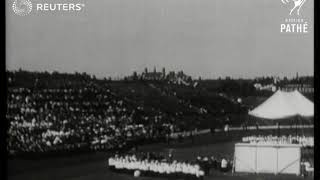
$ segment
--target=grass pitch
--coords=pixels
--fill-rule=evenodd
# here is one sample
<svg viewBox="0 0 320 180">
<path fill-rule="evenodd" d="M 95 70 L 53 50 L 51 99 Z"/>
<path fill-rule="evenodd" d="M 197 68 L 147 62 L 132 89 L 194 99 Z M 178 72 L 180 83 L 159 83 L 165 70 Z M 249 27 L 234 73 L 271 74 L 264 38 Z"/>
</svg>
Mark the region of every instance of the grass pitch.
<svg viewBox="0 0 320 180">
<path fill-rule="evenodd" d="M 150 180 L 164 179 L 165 178 L 149 177 L 144 177 L 134 178 L 133 175 L 121 174 L 110 172 L 107 168 L 107 159 L 111 152 L 95 152 L 97 153 L 76 154 L 65 157 L 56 157 L 37 159 L 8 159 L 8 179 L 11 180 L 80 180 L 129 180 L 133 179 Z M 239 141 L 242 136 L 254 134 L 269 134 L 273 131 L 251 131 L 247 132 L 239 131 L 229 132 L 229 136 L 222 132 L 217 133 L 213 135 L 209 134 L 199 135 L 201 136 L 194 137 L 193 143 L 190 139 L 186 139 L 181 142 L 161 143 L 152 144 L 138 147 L 138 151 L 150 152 L 150 151 L 162 153 L 166 156 L 169 151 L 173 153 L 174 159 L 181 160 L 193 160 L 199 155 L 206 155 L 210 156 L 212 155 L 220 157 L 232 157 L 234 150 L 234 144 Z M 204 180 L 219 180 L 223 179 L 232 180 L 278 180 L 291 179 L 295 180 L 310 179 L 314 179 L 311 177 L 304 178 L 293 175 L 284 175 L 242 174 L 233 174 L 230 172 L 225 174 L 215 171 L 213 171 L 210 176 L 206 176 Z M 303 131 L 305 135 L 313 135 L 313 129 Z M 282 132 L 283 133 L 293 133 L 290 129 Z M 311 150 L 311 157 L 313 161 L 313 150 Z"/>
</svg>

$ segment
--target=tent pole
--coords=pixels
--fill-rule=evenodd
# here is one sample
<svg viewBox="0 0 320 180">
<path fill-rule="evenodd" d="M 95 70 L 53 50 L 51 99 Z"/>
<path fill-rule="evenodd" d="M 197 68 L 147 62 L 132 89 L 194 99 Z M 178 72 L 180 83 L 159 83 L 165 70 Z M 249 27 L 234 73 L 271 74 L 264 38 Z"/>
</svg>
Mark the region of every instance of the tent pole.
<svg viewBox="0 0 320 180">
<path fill-rule="evenodd" d="M 299 116 L 297 116 L 296 119 L 296 137 L 298 137 L 298 126 L 297 128 L 298 124 L 298 120 Z"/>
<path fill-rule="evenodd" d="M 278 128 L 278 133 L 277 134 L 279 139 L 280 135 L 280 124 L 281 123 L 277 122 Z"/>
</svg>

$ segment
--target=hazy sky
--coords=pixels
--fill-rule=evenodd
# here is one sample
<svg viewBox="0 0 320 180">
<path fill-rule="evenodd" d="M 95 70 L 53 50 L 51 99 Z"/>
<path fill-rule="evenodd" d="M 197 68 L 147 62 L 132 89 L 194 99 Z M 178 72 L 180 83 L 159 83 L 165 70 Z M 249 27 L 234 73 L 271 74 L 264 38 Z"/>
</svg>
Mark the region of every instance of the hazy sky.
<svg viewBox="0 0 320 180">
<path fill-rule="evenodd" d="M 313 0 L 307 0 L 301 10 L 301 17 L 309 21 L 309 34 L 280 34 L 280 25 L 289 15 L 289 6 L 282 5 L 281 0 L 86 0 L 30 0 L 33 4 L 40 2 L 63 2 L 86 3 L 84 11 L 74 13 L 68 12 L 40 12 L 32 11 L 29 15 L 22 17 L 15 15 L 11 8 L 13 0 L 7 0 L 7 41 L 6 48 L 7 54 L 6 63 L 9 70 L 22 68 L 27 70 L 48 71 L 56 70 L 62 72 L 86 72 L 100 77 L 129 75 L 134 71 L 142 72 L 145 66 L 152 70 L 155 65 L 159 70 L 164 66 L 168 70 L 181 70 L 194 77 L 214 78 L 228 76 L 245 78 L 266 75 L 293 76 L 297 72 L 302 75 L 313 75 Z"/>
</svg>

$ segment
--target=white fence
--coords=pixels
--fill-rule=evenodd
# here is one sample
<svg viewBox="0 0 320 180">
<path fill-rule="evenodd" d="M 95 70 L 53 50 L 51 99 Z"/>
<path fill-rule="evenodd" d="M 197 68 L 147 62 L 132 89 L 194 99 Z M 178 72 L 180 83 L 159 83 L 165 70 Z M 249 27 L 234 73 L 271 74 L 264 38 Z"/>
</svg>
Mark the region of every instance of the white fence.
<svg viewBox="0 0 320 180">
<path fill-rule="evenodd" d="M 235 144 L 234 163 L 234 168 L 235 172 L 263 173 L 284 174 L 293 174 L 300 175 L 301 150 L 301 146 L 292 144 L 293 145 L 258 145 L 242 143 Z"/>
</svg>

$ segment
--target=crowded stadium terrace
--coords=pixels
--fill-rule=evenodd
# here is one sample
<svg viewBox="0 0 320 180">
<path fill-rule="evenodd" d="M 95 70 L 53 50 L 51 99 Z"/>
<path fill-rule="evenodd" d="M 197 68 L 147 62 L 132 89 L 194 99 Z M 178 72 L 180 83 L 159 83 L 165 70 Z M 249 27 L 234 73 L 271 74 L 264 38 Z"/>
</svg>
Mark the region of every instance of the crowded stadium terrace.
<svg viewBox="0 0 320 180">
<path fill-rule="evenodd" d="M 218 120 L 214 124 L 223 124 L 223 119 L 228 112 L 235 111 L 246 111 L 240 105 L 216 93 L 211 93 L 204 89 L 156 81 L 140 81 L 136 82 L 120 81 L 112 81 L 105 79 L 98 79 L 85 73 L 66 74 L 55 72 L 51 73 L 45 72 L 29 72 L 21 71 L 7 72 L 8 84 L 7 105 L 8 109 L 6 115 L 9 125 L 8 150 L 11 155 L 38 153 L 49 153 L 71 151 L 119 150 L 129 148 L 135 145 L 144 143 L 162 141 L 171 133 L 205 127 L 209 124 L 207 120 L 214 115 Z"/>
<path fill-rule="evenodd" d="M 8 131 L 7 150 L 11 156 L 29 155 L 61 155 L 66 153 L 107 151 L 117 153 L 107 159 L 110 171 L 125 173 L 138 172 L 150 176 L 180 177 L 202 179 L 204 175 L 210 174 L 210 169 L 217 169 L 223 172 L 231 171 L 233 163 L 233 155 L 224 153 L 217 158 L 215 153 L 204 157 L 199 156 L 192 161 L 179 161 L 164 157 L 156 159 L 134 153 L 128 154 L 128 150 L 135 149 L 140 145 L 167 142 L 175 139 L 192 137 L 194 132 L 210 128 L 213 136 L 215 129 L 224 129 L 226 124 L 231 127 L 248 126 L 245 116 L 254 103 L 242 102 L 239 97 L 244 97 L 250 93 L 261 96 L 261 92 L 255 92 L 252 84 L 256 81 L 242 83 L 242 87 L 227 79 L 214 89 L 211 84 L 218 84 L 207 81 L 193 81 L 188 84 L 180 83 L 173 83 L 164 79 L 152 80 L 139 79 L 133 80 L 124 79 L 120 80 L 98 79 L 85 73 L 66 74 L 66 73 L 31 72 L 19 70 L 19 71 L 7 71 L 7 111 L 6 116 L 8 124 Z M 314 146 L 313 137 L 284 135 L 279 137 L 269 134 L 262 135 L 238 136 L 234 140 L 256 144 L 288 144 L 297 143 L 310 150 Z M 302 156 L 306 169 L 312 168 L 309 162 L 313 163 L 308 151 L 306 155 Z M 223 136 L 230 138 L 228 127 Z M 239 91 L 235 86 L 241 89 L 239 95 Z M 265 92 L 268 96 L 271 92 Z M 249 88 L 251 82 L 252 88 Z"/>
</svg>

